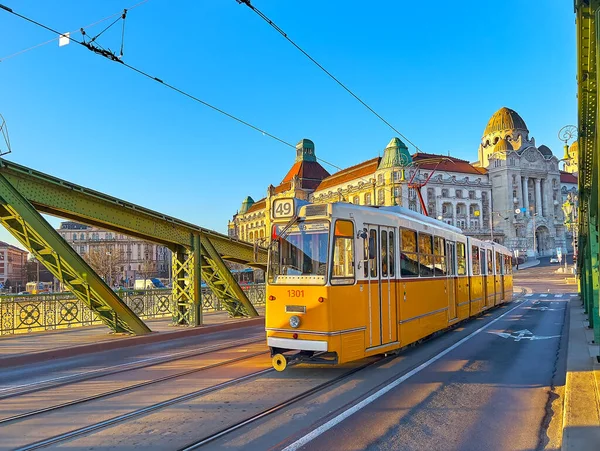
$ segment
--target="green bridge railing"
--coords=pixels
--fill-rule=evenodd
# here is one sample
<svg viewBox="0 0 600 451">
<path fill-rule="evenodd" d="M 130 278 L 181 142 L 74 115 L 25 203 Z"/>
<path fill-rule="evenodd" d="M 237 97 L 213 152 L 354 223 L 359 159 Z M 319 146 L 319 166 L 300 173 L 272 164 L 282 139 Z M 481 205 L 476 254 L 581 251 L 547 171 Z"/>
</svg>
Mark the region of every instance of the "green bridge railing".
<svg viewBox="0 0 600 451">
<path fill-rule="evenodd" d="M 0 336 L 51 330 L 97 325 L 103 324 L 93 311 L 71 293 L 64 293 L 29 295 L 0 295 Z M 155 289 L 151 290 L 125 290 L 116 292 L 120 298 L 143 320 L 173 317 L 174 303 L 171 289 Z M 225 311 L 225 303 L 207 287 L 202 287 L 202 304 L 204 312 L 212 312 Z M 246 285 L 243 289 L 253 305 L 260 306 L 265 304 L 265 284 L 260 284 Z"/>
</svg>

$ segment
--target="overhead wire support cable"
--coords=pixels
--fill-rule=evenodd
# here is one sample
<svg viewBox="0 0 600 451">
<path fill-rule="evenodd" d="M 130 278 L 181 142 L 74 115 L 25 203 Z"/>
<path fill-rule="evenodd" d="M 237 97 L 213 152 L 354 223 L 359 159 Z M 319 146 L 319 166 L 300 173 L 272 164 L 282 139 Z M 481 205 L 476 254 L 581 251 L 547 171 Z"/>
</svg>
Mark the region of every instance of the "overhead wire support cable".
<svg viewBox="0 0 600 451">
<path fill-rule="evenodd" d="M 58 31 L 35 20 L 16 12 L 7 6 L 0 4 L 0 9 L 4 10 L 24 20 L 44 29 L 60 36 L 64 36 L 71 41 L 80 45 L 95 53 L 112 61 L 117 62 L 131 70 L 143 76 L 159 83 L 174 91 L 234 120 L 279 142 L 295 149 L 294 145 L 268 132 L 217 107 L 204 101 L 193 95 L 152 75 L 125 62 L 111 51 L 98 47 L 91 41 L 87 42 L 79 40 Z"/>
<path fill-rule="evenodd" d="M 18 51 L 7 56 L 0 58 L 0 63 L 6 60 L 22 54 L 35 49 L 46 45 L 59 39 L 60 36 L 49 40 L 32 46 Z M 122 11 L 117 13 L 113 14 L 96 21 L 81 28 L 86 29 L 90 28 L 115 17 L 123 15 Z M 148 2 L 150 0 L 142 0 L 136 4 L 126 9 L 125 11 L 129 11 L 142 5 Z M 4 7 L 0 9 L 4 9 L 12 13 L 12 11 L 9 7 Z M 74 30 L 68 33 L 74 33 L 80 31 L 81 27 L 80 29 Z"/>
<path fill-rule="evenodd" d="M 250 0 L 235 0 L 240 4 L 244 4 L 247 6 L 271 26 L 279 33 L 298 50 L 316 65 L 340 86 L 378 118 L 396 133 L 403 138 L 417 150 L 417 152 L 422 152 L 416 144 L 415 144 L 379 114 L 356 94 L 310 55 L 288 36 L 285 32 L 263 13 L 253 5 Z"/>
</svg>

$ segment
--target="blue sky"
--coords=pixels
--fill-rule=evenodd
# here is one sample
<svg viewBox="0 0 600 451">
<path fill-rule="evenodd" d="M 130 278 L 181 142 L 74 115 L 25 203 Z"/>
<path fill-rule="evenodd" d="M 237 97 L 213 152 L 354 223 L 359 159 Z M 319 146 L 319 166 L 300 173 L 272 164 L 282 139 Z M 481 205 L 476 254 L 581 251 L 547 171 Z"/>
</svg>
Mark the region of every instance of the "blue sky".
<svg viewBox="0 0 600 451">
<path fill-rule="evenodd" d="M 480 138 L 491 114 L 504 105 L 521 114 L 537 144 L 547 144 L 561 158 L 562 148 L 556 134 L 563 125 L 576 123 L 575 18 L 571 1 L 547 0 L 542 7 L 534 0 L 428 2 L 396 1 L 375 2 L 306 0 L 301 2 L 256 0 L 252 3 L 286 31 L 288 35 L 425 152 L 448 154 L 475 161 Z M 259 199 L 265 195 L 267 185 L 279 183 L 294 161 L 294 150 L 74 44 L 59 48 L 57 41 L 8 59 L 11 54 L 55 37 L 50 33 L 0 10 L 0 112 L 8 123 L 13 152 L 7 159 L 221 232 L 246 195 Z M 379 154 L 395 133 L 339 87 L 248 8 L 232 0 L 174 1 L 150 0 L 129 12 L 126 22 L 124 60 L 293 144 L 306 137 L 315 142 L 317 156 L 344 168 Z M 0 0 L 18 12 L 62 31 L 75 30 L 135 4 L 136 0 L 91 2 L 67 1 Z M 98 38 L 103 47 L 120 48 L 120 23 Z M 106 22 L 85 30 L 93 36 L 111 22 Z M 16 243 L 7 231 L 0 229 L 0 239 Z"/>
</svg>

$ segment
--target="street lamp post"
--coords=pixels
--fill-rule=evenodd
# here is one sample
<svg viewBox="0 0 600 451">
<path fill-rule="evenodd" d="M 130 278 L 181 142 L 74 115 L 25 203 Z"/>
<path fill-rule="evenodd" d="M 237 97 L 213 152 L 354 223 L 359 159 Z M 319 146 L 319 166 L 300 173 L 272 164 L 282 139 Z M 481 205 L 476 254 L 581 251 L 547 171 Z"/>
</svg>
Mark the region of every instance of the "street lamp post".
<svg viewBox="0 0 600 451">
<path fill-rule="evenodd" d="M 108 280 L 107 282 L 110 288 L 111 287 L 112 289 L 112 267 L 111 252 L 107 250 L 106 254 L 108 258 L 109 269 Z"/>
</svg>

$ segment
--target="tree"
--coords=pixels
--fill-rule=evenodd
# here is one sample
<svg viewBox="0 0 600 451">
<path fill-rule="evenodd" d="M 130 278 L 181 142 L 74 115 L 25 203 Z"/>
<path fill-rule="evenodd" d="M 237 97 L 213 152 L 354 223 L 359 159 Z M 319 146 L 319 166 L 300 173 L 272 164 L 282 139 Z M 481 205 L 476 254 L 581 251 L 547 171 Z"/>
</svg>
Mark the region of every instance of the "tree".
<svg viewBox="0 0 600 451">
<path fill-rule="evenodd" d="M 143 263 L 140 266 L 140 268 L 138 272 L 140 274 L 141 278 L 145 280 L 154 277 L 156 274 L 156 262 L 152 260 L 148 259 L 145 259 Z"/>
<path fill-rule="evenodd" d="M 114 285 L 120 281 L 121 277 L 121 267 L 124 263 L 124 258 L 123 253 L 119 250 L 115 249 L 111 246 L 90 246 L 89 252 L 84 254 L 83 258 L 92 268 L 92 269 L 110 285 Z"/>
</svg>

